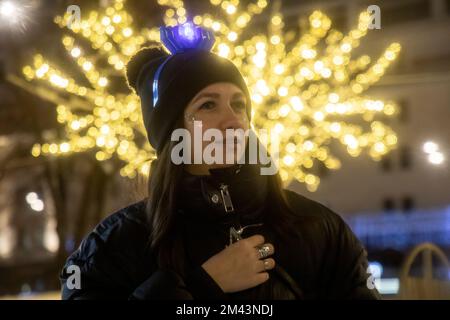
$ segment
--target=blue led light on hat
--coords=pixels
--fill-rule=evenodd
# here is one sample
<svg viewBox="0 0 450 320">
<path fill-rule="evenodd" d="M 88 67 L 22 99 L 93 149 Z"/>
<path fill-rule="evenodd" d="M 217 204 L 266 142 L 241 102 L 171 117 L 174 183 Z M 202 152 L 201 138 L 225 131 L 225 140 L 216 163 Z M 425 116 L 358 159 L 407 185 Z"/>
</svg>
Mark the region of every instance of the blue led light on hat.
<svg viewBox="0 0 450 320">
<path fill-rule="evenodd" d="M 170 53 L 170 54 L 158 68 L 155 73 L 153 83 L 153 108 L 155 108 L 159 97 L 158 86 L 159 78 L 164 66 L 175 54 L 184 52 L 190 50 L 203 50 L 210 51 L 216 41 L 212 32 L 199 26 L 195 26 L 192 22 L 186 22 L 186 23 L 172 27 L 160 27 L 160 38 L 162 43 Z"/>
</svg>

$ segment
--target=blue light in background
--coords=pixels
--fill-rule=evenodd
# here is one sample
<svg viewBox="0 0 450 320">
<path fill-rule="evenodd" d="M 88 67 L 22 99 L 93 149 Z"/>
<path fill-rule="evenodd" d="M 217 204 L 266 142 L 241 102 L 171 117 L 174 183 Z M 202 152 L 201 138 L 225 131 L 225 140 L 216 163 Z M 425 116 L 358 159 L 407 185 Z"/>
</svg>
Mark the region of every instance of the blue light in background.
<svg viewBox="0 0 450 320">
<path fill-rule="evenodd" d="M 388 212 L 367 212 L 354 215 L 344 218 L 357 236 L 368 248 L 384 249 L 388 248 L 400 250 L 404 250 L 421 243 L 426 242 L 431 242 L 443 247 L 450 247 L 450 206 L 447 207 L 427 210 L 417 210 L 406 213 L 400 211 Z"/>
</svg>

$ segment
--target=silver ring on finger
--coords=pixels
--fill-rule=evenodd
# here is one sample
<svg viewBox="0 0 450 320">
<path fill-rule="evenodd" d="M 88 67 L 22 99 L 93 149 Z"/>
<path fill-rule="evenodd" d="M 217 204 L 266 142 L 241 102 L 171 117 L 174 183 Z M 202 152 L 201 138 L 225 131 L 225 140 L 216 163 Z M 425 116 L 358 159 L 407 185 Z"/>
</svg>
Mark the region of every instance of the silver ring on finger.
<svg viewBox="0 0 450 320">
<path fill-rule="evenodd" d="M 258 250 L 259 254 L 261 259 L 263 259 L 270 255 L 270 246 L 268 245 L 265 245 L 261 246 Z"/>
</svg>

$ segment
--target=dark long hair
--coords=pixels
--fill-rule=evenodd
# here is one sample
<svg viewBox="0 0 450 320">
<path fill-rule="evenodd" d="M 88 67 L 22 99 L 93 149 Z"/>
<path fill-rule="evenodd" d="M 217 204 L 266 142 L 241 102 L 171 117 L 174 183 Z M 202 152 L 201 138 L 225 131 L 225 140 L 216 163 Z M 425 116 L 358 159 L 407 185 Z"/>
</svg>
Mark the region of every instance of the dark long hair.
<svg viewBox="0 0 450 320">
<path fill-rule="evenodd" d="M 147 217 L 151 230 L 149 242 L 151 251 L 156 257 L 158 266 L 164 268 L 173 270 L 180 274 L 183 274 L 184 266 L 184 250 L 182 240 L 180 236 L 180 229 L 176 219 L 177 201 L 179 182 L 182 178 L 184 169 L 182 164 L 178 165 L 174 164 L 171 160 L 171 150 L 176 145 L 177 141 L 168 141 L 159 153 L 158 158 L 152 161 L 148 183 L 148 196 L 146 206 L 146 211 Z M 180 128 L 181 119 L 176 127 Z"/>
<path fill-rule="evenodd" d="M 172 270 L 182 275 L 184 271 L 184 249 L 181 237 L 180 227 L 176 218 L 177 212 L 177 204 L 179 183 L 182 178 L 184 169 L 182 164 L 178 165 L 174 164 L 171 160 L 171 150 L 179 142 L 175 141 L 168 141 L 164 146 L 160 152 L 157 159 L 153 160 L 150 171 L 150 175 L 148 183 L 148 198 L 146 206 L 147 215 L 151 230 L 151 235 L 149 240 L 150 248 L 157 260 L 158 266 Z M 272 210 L 268 210 L 269 214 L 265 217 L 265 221 L 272 227 L 276 237 L 281 240 L 288 241 L 290 237 L 297 235 L 292 227 L 292 221 L 294 214 L 287 200 L 279 173 L 268 176 L 268 193 L 271 200 Z M 177 128 L 182 128 L 182 118 L 177 123 Z"/>
</svg>

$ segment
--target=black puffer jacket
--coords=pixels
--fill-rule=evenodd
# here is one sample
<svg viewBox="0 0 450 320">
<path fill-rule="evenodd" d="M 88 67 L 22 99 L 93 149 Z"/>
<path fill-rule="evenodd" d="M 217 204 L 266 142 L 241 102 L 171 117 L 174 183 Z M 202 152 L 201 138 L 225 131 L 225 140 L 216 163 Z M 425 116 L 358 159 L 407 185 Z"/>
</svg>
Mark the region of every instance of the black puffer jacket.
<svg viewBox="0 0 450 320">
<path fill-rule="evenodd" d="M 146 217 L 144 200 L 122 209 L 105 219 L 84 240 L 78 249 L 69 257 L 61 275 L 63 299 L 227 299 L 235 300 L 246 299 L 379 299 L 377 289 L 369 289 L 366 252 L 352 232 L 339 216 L 325 206 L 285 189 L 289 204 L 296 216 L 292 226 L 298 236 L 289 238 L 288 243 L 276 236 L 273 227 L 265 221 L 268 210 L 281 210 L 274 206 L 268 191 L 268 178 L 256 172 L 255 166 L 245 165 L 212 170 L 210 176 L 195 176 L 185 173 L 181 186 L 178 216 L 182 231 L 187 267 L 183 277 L 170 270 L 159 269 L 147 245 L 150 232 Z M 270 279 L 259 286 L 235 293 L 224 293 L 218 285 L 200 265 L 208 259 L 225 248 L 230 242 L 230 227 L 254 225 L 247 228 L 242 234 L 244 238 L 256 234 L 262 234 L 267 242 L 274 243 L 276 268 L 269 271 Z M 75 273 L 72 264 L 80 269 L 80 287 L 74 286 Z"/>
</svg>

